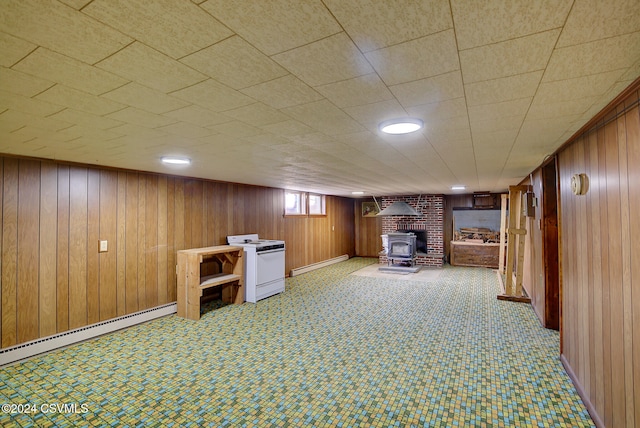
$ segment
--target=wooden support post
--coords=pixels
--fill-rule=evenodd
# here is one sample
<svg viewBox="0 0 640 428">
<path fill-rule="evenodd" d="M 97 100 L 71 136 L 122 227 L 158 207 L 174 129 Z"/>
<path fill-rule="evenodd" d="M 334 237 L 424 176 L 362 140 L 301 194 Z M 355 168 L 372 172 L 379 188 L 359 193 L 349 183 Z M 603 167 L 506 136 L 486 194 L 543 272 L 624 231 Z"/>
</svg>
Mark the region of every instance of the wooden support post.
<svg viewBox="0 0 640 428">
<path fill-rule="evenodd" d="M 521 301 L 530 301 L 528 297 L 523 296 L 522 289 L 524 257 L 525 237 L 526 233 L 525 224 L 525 216 L 523 212 L 523 194 L 528 190 L 528 186 L 509 186 L 509 221 L 507 247 L 507 268 L 506 275 L 505 294 L 498 296 L 499 299 Z M 515 285 L 514 282 L 514 268 L 515 270 Z"/>
<path fill-rule="evenodd" d="M 506 220 L 507 200 L 508 194 L 501 194 L 501 219 L 500 234 L 500 238 L 499 245 L 500 243 L 499 254 L 499 265 L 498 270 L 500 275 L 504 274 L 505 262 L 505 248 L 506 226 Z"/>
</svg>

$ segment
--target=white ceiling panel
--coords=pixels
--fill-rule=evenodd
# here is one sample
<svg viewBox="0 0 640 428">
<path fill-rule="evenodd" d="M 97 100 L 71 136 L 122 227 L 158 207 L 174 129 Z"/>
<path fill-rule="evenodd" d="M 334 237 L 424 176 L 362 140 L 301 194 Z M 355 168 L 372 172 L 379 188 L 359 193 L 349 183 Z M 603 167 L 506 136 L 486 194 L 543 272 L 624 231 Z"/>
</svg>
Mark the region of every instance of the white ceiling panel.
<svg viewBox="0 0 640 428">
<path fill-rule="evenodd" d="M 454 31 L 448 30 L 438 33 L 364 54 L 376 71 L 387 85 L 396 85 L 442 74 L 460 69 Z"/>
<path fill-rule="evenodd" d="M 4 0 L 0 6 L 0 153 L 44 158 L 349 196 L 354 189 L 370 194 L 451 193 L 450 185 L 465 184 L 468 191 L 501 191 L 517 183 L 640 76 L 640 5 L 635 0 L 490 0 L 479 2 L 459 0 L 307 0 L 303 1 L 201 0 Z M 383 120 L 406 116 L 422 118 L 426 128 L 413 134 L 398 136 L 384 135 L 377 129 Z M 158 159 L 169 154 L 191 157 L 194 164 L 182 170 L 163 166 Z"/>
</svg>

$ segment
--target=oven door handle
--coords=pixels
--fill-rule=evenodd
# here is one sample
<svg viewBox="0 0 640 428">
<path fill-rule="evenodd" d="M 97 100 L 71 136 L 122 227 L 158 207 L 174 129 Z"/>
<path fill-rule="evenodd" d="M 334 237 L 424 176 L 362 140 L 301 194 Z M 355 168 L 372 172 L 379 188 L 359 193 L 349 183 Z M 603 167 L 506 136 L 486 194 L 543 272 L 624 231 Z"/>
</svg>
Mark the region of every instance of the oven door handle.
<svg viewBox="0 0 640 428">
<path fill-rule="evenodd" d="M 264 254 L 272 253 L 277 252 L 283 252 L 286 250 L 283 248 L 280 248 L 276 249 L 261 251 L 257 251 L 256 253 L 258 256 Z"/>
</svg>

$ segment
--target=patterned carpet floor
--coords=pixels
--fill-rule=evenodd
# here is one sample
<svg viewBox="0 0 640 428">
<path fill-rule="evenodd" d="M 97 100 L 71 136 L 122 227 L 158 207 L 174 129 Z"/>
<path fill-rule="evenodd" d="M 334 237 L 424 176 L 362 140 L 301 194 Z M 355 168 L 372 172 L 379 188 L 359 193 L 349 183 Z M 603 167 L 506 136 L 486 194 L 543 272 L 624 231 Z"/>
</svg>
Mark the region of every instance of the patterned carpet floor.
<svg viewBox="0 0 640 428">
<path fill-rule="evenodd" d="M 195 427 L 204 426 L 313 427 L 510 426 L 567 427 L 594 426 L 559 360 L 559 333 L 541 328 L 529 304 L 498 301 L 499 285 L 493 269 L 446 267 L 436 281 L 424 282 L 350 275 L 377 260 L 356 258 L 288 279 L 285 292 L 254 304 L 211 306 L 197 323 L 172 315 L 0 369 L 0 402 L 35 406 L 35 413 L 0 414 L 0 426 L 122 426 Z M 52 403 L 76 404 L 61 412 L 46 406 Z"/>
</svg>

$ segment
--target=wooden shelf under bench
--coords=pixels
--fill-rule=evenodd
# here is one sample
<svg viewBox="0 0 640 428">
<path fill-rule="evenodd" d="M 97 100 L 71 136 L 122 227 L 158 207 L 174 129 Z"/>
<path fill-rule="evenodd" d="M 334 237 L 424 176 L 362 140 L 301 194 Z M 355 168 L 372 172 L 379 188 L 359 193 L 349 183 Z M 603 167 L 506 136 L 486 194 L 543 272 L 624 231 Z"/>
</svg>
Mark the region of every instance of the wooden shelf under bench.
<svg viewBox="0 0 640 428">
<path fill-rule="evenodd" d="M 226 245 L 177 251 L 177 314 L 182 317 L 194 320 L 200 320 L 200 300 L 205 289 L 222 286 L 222 300 L 227 303 L 240 304 L 244 302 L 244 251 L 242 247 Z M 220 268 L 221 272 L 201 276 L 201 264 L 214 261 Z"/>
</svg>

